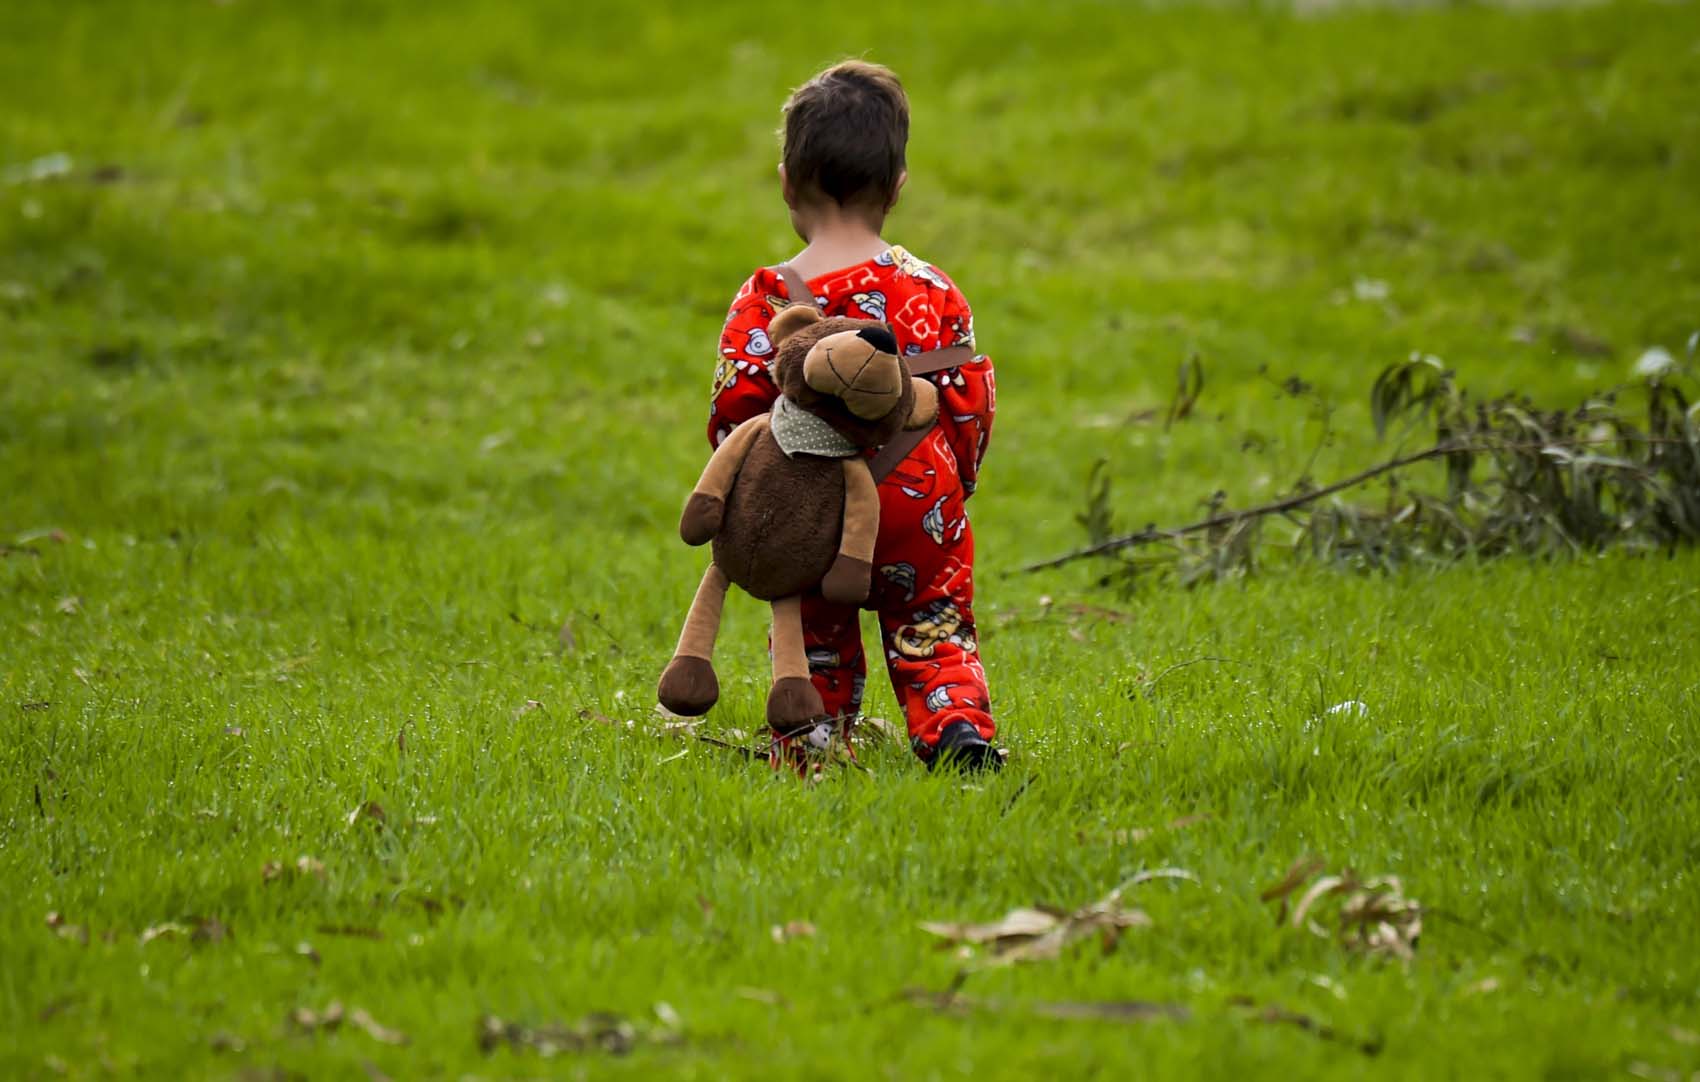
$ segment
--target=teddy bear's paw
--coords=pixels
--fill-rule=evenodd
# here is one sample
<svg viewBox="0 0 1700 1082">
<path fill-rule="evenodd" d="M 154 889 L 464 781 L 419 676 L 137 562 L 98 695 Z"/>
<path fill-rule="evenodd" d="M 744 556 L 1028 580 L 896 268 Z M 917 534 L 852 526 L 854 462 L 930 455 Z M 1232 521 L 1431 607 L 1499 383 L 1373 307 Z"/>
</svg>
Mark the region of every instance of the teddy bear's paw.
<svg viewBox="0 0 1700 1082">
<path fill-rule="evenodd" d="M 680 535 L 688 545 L 699 546 L 708 542 L 719 532 L 722 522 L 725 506 L 721 498 L 701 492 L 693 492 L 686 503 L 680 522 Z"/>
<path fill-rule="evenodd" d="M 791 733 L 806 726 L 812 721 L 825 715 L 824 703 L 818 691 L 807 677 L 788 676 L 777 680 L 770 691 L 767 704 L 767 718 L 770 728 L 779 734 Z"/>
<path fill-rule="evenodd" d="M 707 713 L 718 699 L 718 681 L 712 665 L 707 659 L 687 656 L 675 656 L 665 670 L 658 684 L 658 699 L 662 706 L 675 714 L 695 718 Z"/>
<path fill-rule="evenodd" d="M 820 591 L 827 601 L 839 604 L 857 604 L 867 599 L 870 590 L 872 566 L 869 561 L 855 558 L 841 553 L 836 558 L 820 585 Z"/>
</svg>

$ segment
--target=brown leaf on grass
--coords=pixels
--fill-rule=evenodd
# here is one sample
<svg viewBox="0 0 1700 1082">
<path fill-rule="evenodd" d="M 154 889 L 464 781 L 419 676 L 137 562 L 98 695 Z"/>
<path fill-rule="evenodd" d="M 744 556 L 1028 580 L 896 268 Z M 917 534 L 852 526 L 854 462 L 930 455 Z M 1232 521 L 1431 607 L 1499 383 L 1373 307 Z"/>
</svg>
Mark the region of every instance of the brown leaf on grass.
<svg viewBox="0 0 1700 1082">
<path fill-rule="evenodd" d="M 67 596 L 59 600 L 55 607 L 57 612 L 67 615 L 74 615 L 81 611 L 83 604 L 83 599 L 78 596 Z"/>
<path fill-rule="evenodd" d="M 378 941 L 385 939 L 383 933 L 376 928 L 346 924 L 327 924 L 320 924 L 316 929 L 320 934 L 335 936 L 362 938 Z"/>
<path fill-rule="evenodd" d="M 1139 843 L 1161 832 L 1180 830 L 1213 819 L 1215 815 L 1206 812 L 1193 814 L 1176 818 L 1159 827 L 1147 828 L 1130 828 L 1116 831 L 1111 834 L 1112 840 L 1119 844 Z"/>
<path fill-rule="evenodd" d="M 322 1010 L 317 1011 L 306 1007 L 298 1007 L 290 1013 L 289 1020 L 298 1027 L 306 1031 L 334 1030 L 340 1027 L 345 1017 L 345 1011 L 340 1001 L 333 1000 Z"/>
<path fill-rule="evenodd" d="M 1001 945 L 1029 939 L 1045 934 L 1058 926 L 1062 918 L 1054 913 L 1037 909 L 1018 908 L 1009 912 L 1000 921 L 978 924 L 943 922 L 924 922 L 920 926 L 924 931 L 947 940 L 946 945 L 969 944 L 990 944 L 996 949 Z"/>
<path fill-rule="evenodd" d="M 770 1006 L 786 1006 L 788 1001 L 783 995 L 768 989 L 746 986 L 741 986 L 734 989 L 734 994 L 740 998 Z"/>
<path fill-rule="evenodd" d="M 89 942 L 89 934 L 86 926 L 68 923 L 61 913 L 57 911 L 51 911 L 46 915 L 45 922 L 48 928 L 61 938 L 78 942 L 85 945 Z"/>
<path fill-rule="evenodd" d="M 583 707 L 578 713 L 578 717 L 582 720 L 587 720 L 610 726 L 619 727 L 622 723 L 608 715 L 590 707 Z"/>
<path fill-rule="evenodd" d="M 169 939 L 188 934 L 190 930 L 187 926 L 176 922 L 166 922 L 151 926 L 143 930 L 139 937 L 139 945 L 145 945 L 157 939 Z"/>
<path fill-rule="evenodd" d="M 350 811 L 346 817 L 346 824 L 351 827 L 358 821 L 363 818 L 369 819 L 379 826 L 386 820 L 386 814 L 382 806 L 372 801 L 366 801 Z"/>
<path fill-rule="evenodd" d="M 291 864 L 287 865 L 279 861 L 268 861 L 262 868 L 262 879 L 268 883 L 284 877 L 295 878 L 310 876 L 323 880 L 327 877 L 326 868 L 323 862 L 304 854 Z"/>
<path fill-rule="evenodd" d="M 782 943 L 801 938 L 811 938 L 816 935 L 817 929 L 812 923 L 804 920 L 792 920 L 782 925 L 773 925 L 770 929 L 770 935 L 775 943 Z"/>
<path fill-rule="evenodd" d="M 545 710 L 544 706 L 540 701 L 528 698 L 514 712 L 513 716 L 516 720 L 528 713 L 539 710 Z"/>
<path fill-rule="evenodd" d="M 1114 949 L 1125 929 L 1150 926 L 1150 918 L 1141 910 L 1124 905 L 1122 895 L 1127 889 L 1158 878 L 1196 879 L 1183 869 L 1166 868 L 1140 872 L 1097 901 L 1070 912 L 1041 908 L 1022 908 L 1011 911 L 1000 921 L 984 924 L 933 922 L 921 924 L 922 929 L 945 940 L 951 946 L 985 946 L 990 950 L 992 965 L 1057 958 L 1065 948 L 1082 939 L 1097 934 L 1106 952 Z"/>
<path fill-rule="evenodd" d="M 1259 900 L 1265 903 L 1279 899 L 1282 903 L 1277 919 L 1284 920 L 1288 911 L 1286 898 L 1324 868 L 1325 862 L 1321 858 L 1311 855 L 1301 857 L 1291 865 L 1280 881 L 1264 889 L 1259 896 Z"/>
<path fill-rule="evenodd" d="M 145 945 L 155 940 L 176 938 L 185 936 L 196 942 L 218 943 L 224 940 L 229 934 L 228 927 L 215 917 L 211 918 L 193 918 L 187 923 L 169 921 L 148 927 L 139 935 L 139 945 Z"/>
<path fill-rule="evenodd" d="M 229 936 L 229 927 L 215 917 L 197 918 L 193 921 L 191 936 L 193 941 L 199 942 L 216 943 L 221 942 Z"/>
<path fill-rule="evenodd" d="M 321 956 L 309 942 L 301 941 L 294 947 L 294 952 L 297 956 L 305 959 L 312 963 L 315 967 L 321 964 Z"/>
<path fill-rule="evenodd" d="M 985 1012 L 990 1013 L 1019 1013 L 1060 1020 L 1083 1020 L 1134 1023 L 1188 1019 L 1191 1013 L 1182 1004 L 1136 1000 L 1082 1001 L 1029 1001 L 965 997 L 950 991 L 940 993 L 923 990 L 911 990 L 903 994 L 905 999 L 916 1005 L 953 1013 Z"/>
<path fill-rule="evenodd" d="M 370 1013 L 363 1008 L 356 1007 L 347 1015 L 348 1023 L 361 1030 L 373 1039 L 384 1044 L 398 1046 L 408 1044 L 409 1037 L 401 1031 L 384 1026 L 375 1020 Z"/>
<path fill-rule="evenodd" d="M 617 1014 L 599 1012 L 590 1014 L 572 1024 L 549 1023 L 533 1026 L 507 1021 L 490 1014 L 479 1020 L 477 1037 L 480 1049 L 486 1055 L 505 1045 L 516 1051 L 528 1051 L 547 1058 L 564 1053 L 599 1051 L 613 1055 L 626 1055 L 641 1045 L 677 1044 L 683 1038 L 673 1026 L 640 1026 Z"/>
<path fill-rule="evenodd" d="M 1282 881 L 1259 896 L 1266 902 L 1280 898 L 1281 908 L 1276 921 L 1296 927 L 1307 927 L 1320 936 L 1333 936 L 1346 948 L 1368 954 L 1389 954 L 1409 962 L 1422 929 L 1422 906 L 1404 895 L 1401 880 L 1391 875 L 1362 880 L 1349 868 L 1338 874 L 1322 876 L 1310 884 L 1288 917 L 1288 896 L 1326 864 L 1316 857 L 1297 862 Z M 1333 907 L 1332 931 L 1311 917 L 1313 912 Z"/>
<path fill-rule="evenodd" d="M 229 1032 L 221 1030 L 214 1033 L 209 1039 L 209 1045 L 214 1052 L 242 1053 L 246 1048 L 246 1044 L 240 1036 Z"/>
</svg>

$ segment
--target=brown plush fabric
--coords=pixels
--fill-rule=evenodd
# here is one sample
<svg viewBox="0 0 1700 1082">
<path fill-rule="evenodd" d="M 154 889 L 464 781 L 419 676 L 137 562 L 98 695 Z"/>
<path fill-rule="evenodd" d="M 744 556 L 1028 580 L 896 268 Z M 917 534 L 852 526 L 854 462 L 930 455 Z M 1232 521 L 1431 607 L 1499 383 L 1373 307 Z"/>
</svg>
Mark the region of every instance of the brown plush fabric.
<svg viewBox="0 0 1700 1082">
<path fill-rule="evenodd" d="M 673 713 L 687 717 L 699 717 L 707 713 L 717 702 L 719 692 L 717 678 L 711 662 L 702 658 L 676 655 L 665 669 L 658 684 L 657 698 L 661 705 Z"/>
<path fill-rule="evenodd" d="M 714 559 L 731 581 L 758 599 L 771 601 L 810 590 L 827 573 L 838 550 L 845 486 L 841 460 L 802 455 L 788 459 L 768 431 L 753 443 L 729 497 L 721 528 L 714 540 Z"/>
<path fill-rule="evenodd" d="M 824 599 L 833 603 L 858 605 L 867 599 L 871 585 L 872 564 L 870 560 L 860 559 L 840 553 L 818 586 Z"/>
<path fill-rule="evenodd" d="M 727 586 L 734 583 L 773 606 L 773 682 L 766 709 L 770 726 L 785 734 L 824 715 L 823 699 L 810 680 L 801 619 L 801 594 L 817 588 L 832 602 L 859 603 L 868 596 L 880 512 L 876 484 L 867 459 L 825 457 L 830 432 L 806 431 L 789 457 L 776 440 L 770 420 L 761 416 L 738 427 L 714 453 L 681 515 L 680 534 L 691 545 L 713 540 L 714 562 L 699 588 L 674 657 L 660 680 L 657 697 L 670 711 L 692 716 L 705 712 L 719 696 L 711 660 Z M 798 302 L 782 310 L 770 324 L 769 336 L 778 346 L 772 371 L 788 405 L 809 412 L 862 451 L 888 444 L 907 425 L 919 429 L 931 424 L 939 409 L 936 388 L 912 376 L 888 327 L 879 322 L 823 317 L 812 307 Z"/>
<path fill-rule="evenodd" d="M 671 712 L 686 716 L 700 716 L 708 711 L 718 699 L 718 684 L 711 660 L 721 620 L 724 602 L 730 584 L 722 569 L 710 564 L 694 598 L 673 659 L 663 673 L 658 684 L 658 701 Z"/>
<path fill-rule="evenodd" d="M 776 345 L 782 344 L 785 340 L 798 331 L 811 324 L 821 322 L 822 316 L 818 309 L 813 307 L 812 298 L 806 298 L 783 309 L 769 322 L 768 331 L 770 341 Z"/>
<path fill-rule="evenodd" d="M 768 432 L 769 420 L 765 414 L 751 419 L 738 426 L 719 446 L 709 460 L 692 494 L 700 494 L 724 500 L 732 487 L 751 445 Z"/>
<path fill-rule="evenodd" d="M 776 732 L 788 733 L 825 714 L 824 702 L 810 680 L 803 636 L 800 597 L 793 596 L 774 601 L 772 605 L 773 620 L 771 638 L 773 661 L 773 683 L 767 703 L 767 721 Z"/>
<path fill-rule="evenodd" d="M 908 418 L 903 427 L 907 431 L 923 430 L 931 427 L 938 419 L 940 401 L 937 387 L 929 380 L 918 377 L 912 377 L 914 398 Z"/>
<path fill-rule="evenodd" d="M 722 617 L 724 601 L 730 585 L 729 580 L 721 568 L 711 563 L 707 570 L 695 596 L 675 652 L 676 656 L 711 659 Z"/>
<path fill-rule="evenodd" d="M 882 445 L 901 429 L 913 409 L 914 389 L 906 363 L 894 354 L 886 354 L 895 360 L 899 374 L 900 399 L 890 403 L 890 413 L 876 419 L 858 417 L 841 398 L 811 386 L 805 372 L 811 351 L 824 340 L 842 333 L 867 331 L 890 338 L 889 329 L 877 321 L 830 317 L 809 324 L 794 332 L 778 345 L 772 367 L 779 390 L 798 405 L 821 417 L 857 445 L 870 448 Z M 895 339 L 890 348 L 895 349 Z"/>
</svg>

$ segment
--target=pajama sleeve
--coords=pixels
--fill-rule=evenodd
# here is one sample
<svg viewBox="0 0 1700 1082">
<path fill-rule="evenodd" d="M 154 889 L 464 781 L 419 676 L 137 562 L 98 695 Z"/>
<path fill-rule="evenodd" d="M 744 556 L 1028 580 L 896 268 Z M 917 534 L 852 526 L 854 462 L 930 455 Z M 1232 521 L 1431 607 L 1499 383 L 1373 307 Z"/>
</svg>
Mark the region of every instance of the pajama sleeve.
<svg viewBox="0 0 1700 1082">
<path fill-rule="evenodd" d="M 711 447 L 717 447 L 733 429 L 748 419 L 768 412 L 779 393 L 767 367 L 775 352 L 765 330 L 777 307 L 783 305 L 783 292 L 772 272 L 763 268 L 746 282 L 731 305 L 721 336 L 711 398 L 711 408 L 707 431 Z"/>
<path fill-rule="evenodd" d="M 971 363 L 932 376 L 940 391 L 940 423 L 956 459 L 965 494 L 973 494 L 988 443 L 995 410 L 995 382 L 991 359 L 977 351 Z M 938 348 L 959 345 L 975 346 L 972 311 L 961 291 L 952 283 L 940 301 Z"/>
</svg>

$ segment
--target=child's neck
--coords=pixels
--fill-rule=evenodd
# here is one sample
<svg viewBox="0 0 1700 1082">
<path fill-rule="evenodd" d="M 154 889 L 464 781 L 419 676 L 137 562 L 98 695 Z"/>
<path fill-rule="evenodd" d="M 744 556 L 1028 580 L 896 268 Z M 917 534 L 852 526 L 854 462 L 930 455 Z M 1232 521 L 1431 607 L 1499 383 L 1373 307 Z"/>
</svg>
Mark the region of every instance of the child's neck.
<svg viewBox="0 0 1700 1082">
<path fill-rule="evenodd" d="M 789 263 L 808 279 L 864 262 L 883 253 L 890 247 L 880 236 L 881 222 L 870 221 L 866 214 L 849 212 L 833 204 L 829 207 L 811 207 L 808 212 L 793 215 L 798 234 L 808 243 Z"/>
</svg>

